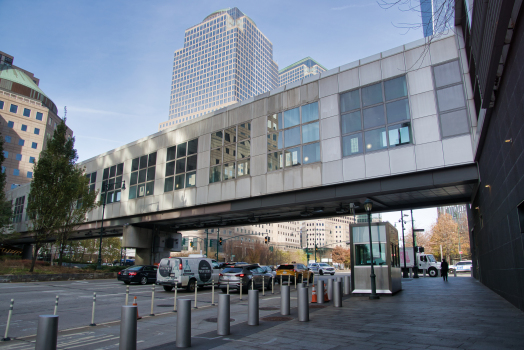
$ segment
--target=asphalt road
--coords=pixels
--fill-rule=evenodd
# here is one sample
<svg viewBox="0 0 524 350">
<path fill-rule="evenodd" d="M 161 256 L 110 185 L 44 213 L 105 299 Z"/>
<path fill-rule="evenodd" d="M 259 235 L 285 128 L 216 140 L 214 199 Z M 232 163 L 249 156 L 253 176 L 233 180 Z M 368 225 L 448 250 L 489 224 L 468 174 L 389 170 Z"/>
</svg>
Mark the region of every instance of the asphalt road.
<svg viewBox="0 0 524 350">
<path fill-rule="evenodd" d="M 58 313 L 60 317 L 59 330 L 64 330 L 88 326 L 91 322 L 93 293 L 96 292 L 95 324 L 99 325 L 120 320 L 121 306 L 125 304 L 126 285 L 116 280 L 85 280 L 77 281 L 36 282 L 0 284 L 0 332 L 3 336 L 5 330 L 10 300 L 14 298 L 14 309 L 10 327 L 9 336 L 18 338 L 36 334 L 38 315 L 53 314 L 56 294 L 59 296 Z M 134 284 L 130 286 L 129 304 L 131 304 L 134 296 L 137 296 L 139 316 L 148 316 L 151 312 L 151 306 L 152 284 L 144 286 Z M 161 286 L 155 286 L 154 314 L 170 313 L 173 309 L 173 300 L 174 292 L 165 292 Z M 197 306 L 205 306 L 211 304 L 212 295 L 211 288 L 205 288 L 198 291 Z M 191 299 L 194 306 L 194 294 L 179 289 L 177 293 L 179 298 Z M 231 299 L 232 304 L 241 302 L 239 293 L 235 292 Z M 315 279 L 319 278 L 323 279 L 337 277 L 346 273 L 338 273 L 334 276 L 316 276 Z M 215 303 L 218 299 L 219 289 L 215 289 Z M 279 294 L 279 287 L 275 284 L 275 294 Z M 247 295 L 243 295 L 244 303 L 247 299 Z M 266 294 L 272 292 L 266 290 Z"/>
</svg>

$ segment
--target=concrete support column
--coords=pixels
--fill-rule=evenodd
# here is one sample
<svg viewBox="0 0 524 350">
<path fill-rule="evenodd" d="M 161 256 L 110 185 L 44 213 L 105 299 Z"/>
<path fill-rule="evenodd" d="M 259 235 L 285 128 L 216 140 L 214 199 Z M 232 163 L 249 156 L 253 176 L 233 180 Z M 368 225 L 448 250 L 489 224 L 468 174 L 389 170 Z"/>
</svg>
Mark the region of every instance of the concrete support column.
<svg viewBox="0 0 524 350">
<path fill-rule="evenodd" d="M 32 260 L 33 254 L 33 245 L 31 244 L 24 244 L 22 250 L 22 259 L 25 260 Z"/>
</svg>

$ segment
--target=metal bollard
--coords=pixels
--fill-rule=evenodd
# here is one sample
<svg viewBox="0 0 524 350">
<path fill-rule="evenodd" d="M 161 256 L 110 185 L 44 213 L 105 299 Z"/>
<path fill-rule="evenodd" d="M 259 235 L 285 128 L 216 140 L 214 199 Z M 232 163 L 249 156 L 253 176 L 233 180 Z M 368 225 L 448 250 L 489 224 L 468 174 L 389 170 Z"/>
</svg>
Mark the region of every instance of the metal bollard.
<svg viewBox="0 0 524 350">
<path fill-rule="evenodd" d="M 317 303 L 319 304 L 323 304 L 324 302 L 324 283 L 323 281 L 319 279 L 317 282 L 317 291 L 316 289 L 317 297 Z"/>
<path fill-rule="evenodd" d="M 254 276 L 252 276 L 251 281 L 251 285 L 253 291 L 254 289 Z"/>
<path fill-rule="evenodd" d="M 287 286 L 282 286 L 281 293 L 281 315 L 289 315 L 290 313 L 290 287 L 289 285 Z"/>
<path fill-rule="evenodd" d="M 120 337 L 119 346 L 119 350 L 136 350 L 137 346 L 137 306 L 122 306 L 121 311 Z"/>
<path fill-rule="evenodd" d="M 96 297 L 96 292 L 94 292 L 93 295 L 93 300 L 92 313 L 92 317 L 90 326 L 96 326 L 96 324 L 94 322 L 95 313 Z"/>
<path fill-rule="evenodd" d="M 126 286 L 126 292 L 125 303 L 126 307 L 128 305 L 129 293 L 129 285 Z"/>
<path fill-rule="evenodd" d="M 335 281 L 337 282 L 334 282 L 333 290 L 334 304 L 335 307 L 342 307 L 342 283 L 339 281 Z"/>
<path fill-rule="evenodd" d="M 327 291 L 327 292 L 329 300 L 333 300 L 333 284 L 334 280 L 330 278 L 329 280 L 328 278 Z"/>
<path fill-rule="evenodd" d="M 243 290 L 242 283 L 242 278 L 240 278 L 240 285 L 239 289 L 241 290 L 239 290 L 240 296 L 240 300 L 242 300 L 242 288 Z"/>
<path fill-rule="evenodd" d="M 58 322 L 59 316 L 55 315 L 39 315 L 35 350 L 57 350 L 57 342 Z"/>
<path fill-rule="evenodd" d="M 438 271 L 438 277 L 442 277 L 441 270 L 440 268 Z"/>
<path fill-rule="evenodd" d="M 309 287 L 309 272 L 308 274 L 307 283 L 307 287 Z"/>
<path fill-rule="evenodd" d="M 297 273 L 295 272 L 294 276 L 294 280 L 295 290 L 297 289 Z"/>
<path fill-rule="evenodd" d="M 177 312 L 177 286 L 175 286 L 174 289 L 174 305 L 173 312 Z"/>
<path fill-rule="evenodd" d="M 155 290 L 155 286 L 153 283 L 152 287 L 152 291 L 151 304 L 151 311 L 149 316 L 155 316 L 154 313 L 154 304 Z"/>
<path fill-rule="evenodd" d="M 423 277 L 426 277 L 426 269 L 423 269 Z"/>
<path fill-rule="evenodd" d="M 280 287 L 280 291 L 283 283 L 283 277 L 281 274 L 280 279 L 280 285 L 279 283 Z"/>
<path fill-rule="evenodd" d="M 194 307 L 195 309 L 199 308 L 197 306 L 197 295 L 198 285 L 196 281 L 195 282 L 195 296 Z"/>
<path fill-rule="evenodd" d="M 230 334 L 230 295 L 226 294 L 227 295 L 221 294 L 219 297 L 218 313 L 217 320 L 217 334 L 223 336 Z"/>
<path fill-rule="evenodd" d="M 261 282 L 263 282 L 262 285 L 262 295 L 265 296 L 265 276 L 262 276 L 263 281 Z"/>
<path fill-rule="evenodd" d="M 290 286 L 290 276 L 288 276 L 288 284 L 286 285 Z"/>
<path fill-rule="evenodd" d="M 225 294 L 229 295 L 229 291 L 230 283 L 228 280 L 227 284 L 227 288 L 225 289 L 227 289 L 227 293 Z"/>
<path fill-rule="evenodd" d="M 336 278 L 336 281 L 343 283 L 343 278 L 344 277 L 340 276 Z"/>
<path fill-rule="evenodd" d="M 455 268 L 454 273 L 454 277 L 457 277 L 457 272 Z"/>
<path fill-rule="evenodd" d="M 177 316 L 176 333 L 176 347 L 191 347 L 191 299 L 181 299 L 177 302 L 179 303 L 179 308 Z"/>
<path fill-rule="evenodd" d="M 59 295 L 56 295 L 55 305 L 54 310 L 54 314 L 52 315 L 56 315 L 57 313 L 58 303 L 59 299 Z"/>
<path fill-rule="evenodd" d="M 351 288 L 350 287 L 350 276 L 344 276 L 344 294 L 349 296 Z"/>
<path fill-rule="evenodd" d="M 212 301 L 211 305 L 214 306 L 215 306 L 214 299 L 215 295 L 214 288 L 214 281 L 212 281 Z"/>
<path fill-rule="evenodd" d="M 308 322 L 309 320 L 309 299 L 308 301 L 309 294 L 309 290 L 307 286 L 303 286 L 302 288 L 299 288 L 297 297 L 298 299 L 298 320 L 301 322 Z"/>
<path fill-rule="evenodd" d="M 14 299 L 11 299 L 8 316 L 4 338 L 3 337 L 2 341 L 9 341 L 11 340 L 9 336 L 8 338 L 8 335 L 10 324 L 13 308 L 14 303 Z"/>
<path fill-rule="evenodd" d="M 409 278 L 412 278 L 413 277 L 413 273 L 412 268 L 409 268 Z"/>
<path fill-rule="evenodd" d="M 257 290 L 250 290 L 248 293 L 248 325 L 259 325 L 259 291 Z"/>
<path fill-rule="evenodd" d="M 272 289 L 271 294 L 274 294 L 274 278 L 271 278 L 271 283 Z"/>
<path fill-rule="evenodd" d="M 471 272 L 471 276 L 473 279 L 474 275 L 474 272 L 472 267 L 470 274 Z"/>
</svg>

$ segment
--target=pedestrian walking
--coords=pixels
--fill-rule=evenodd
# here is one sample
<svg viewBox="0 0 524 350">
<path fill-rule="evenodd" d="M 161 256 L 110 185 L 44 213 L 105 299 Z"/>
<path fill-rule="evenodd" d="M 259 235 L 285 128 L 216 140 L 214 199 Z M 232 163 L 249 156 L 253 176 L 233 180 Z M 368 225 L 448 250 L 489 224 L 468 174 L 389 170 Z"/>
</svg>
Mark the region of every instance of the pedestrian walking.
<svg viewBox="0 0 524 350">
<path fill-rule="evenodd" d="M 449 266 L 445 259 L 444 258 L 441 264 L 441 273 L 444 281 L 448 281 L 448 274 Z"/>
</svg>

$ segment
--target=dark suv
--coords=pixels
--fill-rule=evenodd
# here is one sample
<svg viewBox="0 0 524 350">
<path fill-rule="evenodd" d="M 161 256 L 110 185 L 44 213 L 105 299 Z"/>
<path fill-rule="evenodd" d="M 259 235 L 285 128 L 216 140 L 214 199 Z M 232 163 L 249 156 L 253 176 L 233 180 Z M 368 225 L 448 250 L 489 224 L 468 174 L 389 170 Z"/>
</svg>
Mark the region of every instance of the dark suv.
<svg viewBox="0 0 524 350">
<path fill-rule="evenodd" d="M 255 289 L 262 289 L 262 285 L 265 285 L 266 290 L 270 289 L 273 277 L 271 273 L 268 272 L 257 264 L 252 264 L 248 265 L 237 265 L 234 267 L 227 267 L 220 273 L 218 285 L 225 294 L 228 284 L 230 290 L 240 290 L 240 285 L 242 285 L 242 290 L 245 292 L 252 287 L 252 282 Z"/>
</svg>

